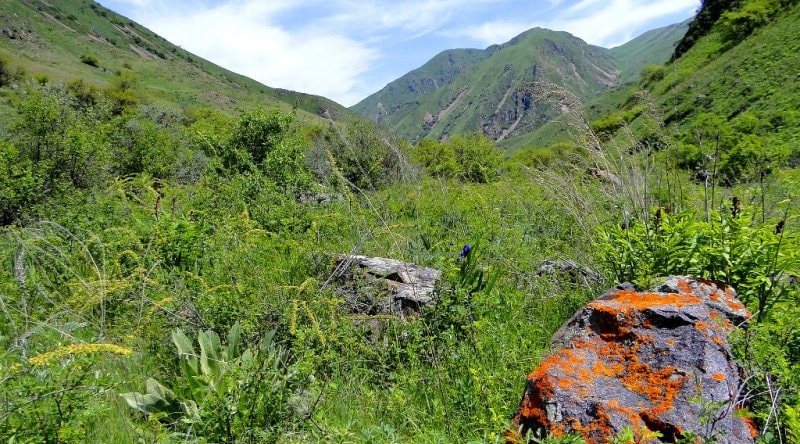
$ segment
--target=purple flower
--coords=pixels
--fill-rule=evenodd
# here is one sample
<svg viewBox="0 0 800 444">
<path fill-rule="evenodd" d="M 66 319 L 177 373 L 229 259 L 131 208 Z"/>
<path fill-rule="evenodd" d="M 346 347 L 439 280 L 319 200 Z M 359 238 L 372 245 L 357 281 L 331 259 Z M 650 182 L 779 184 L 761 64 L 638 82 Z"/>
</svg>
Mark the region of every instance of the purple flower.
<svg viewBox="0 0 800 444">
<path fill-rule="evenodd" d="M 468 256 L 469 255 L 471 251 L 471 247 L 469 244 L 465 244 L 462 249 L 462 251 L 459 256 L 463 258 Z"/>
</svg>

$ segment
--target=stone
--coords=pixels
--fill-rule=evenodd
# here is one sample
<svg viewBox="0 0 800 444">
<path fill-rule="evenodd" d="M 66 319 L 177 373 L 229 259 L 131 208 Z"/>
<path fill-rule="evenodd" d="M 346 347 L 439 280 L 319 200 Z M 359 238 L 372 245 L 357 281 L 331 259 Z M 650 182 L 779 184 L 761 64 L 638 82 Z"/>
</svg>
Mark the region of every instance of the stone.
<svg viewBox="0 0 800 444">
<path fill-rule="evenodd" d="M 617 187 L 622 187 L 623 183 L 621 177 L 610 172 L 602 169 L 596 168 L 587 168 L 587 174 L 592 177 L 613 185 Z"/>
<path fill-rule="evenodd" d="M 719 443 L 741 444 L 754 442 L 755 429 L 735 412 L 741 407 L 739 398 L 744 392 L 741 371 L 732 358 L 726 335 L 751 318 L 731 287 L 689 277 L 671 277 L 662 280 L 650 291 L 636 291 L 630 284 L 617 287 L 582 308 L 556 332 L 550 344 L 556 352 L 547 358 L 528 376 L 526 388 L 514 419 L 515 430 L 509 435 L 524 436 L 528 433 L 561 435 L 579 433 L 590 443 L 605 443 L 628 426 L 635 432 L 647 430 L 661 433 L 663 442 L 673 442 L 688 432 Z"/>
<path fill-rule="evenodd" d="M 440 270 L 424 267 L 414 264 L 393 259 L 352 255 L 339 255 L 337 259 L 336 277 L 343 285 L 339 292 L 344 297 L 346 309 L 353 314 L 374 315 L 394 315 L 399 317 L 420 316 L 422 307 L 434 304 L 434 289 L 442 274 Z"/>
<path fill-rule="evenodd" d="M 537 274 L 539 276 L 550 275 L 567 276 L 572 284 L 582 284 L 588 286 L 592 283 L 598 283 L 603 281 L 602 275 L 586 267 L 584 267 L 572 261 L 558 261 L 546 259 L 540 262 Z"/>
</svg>

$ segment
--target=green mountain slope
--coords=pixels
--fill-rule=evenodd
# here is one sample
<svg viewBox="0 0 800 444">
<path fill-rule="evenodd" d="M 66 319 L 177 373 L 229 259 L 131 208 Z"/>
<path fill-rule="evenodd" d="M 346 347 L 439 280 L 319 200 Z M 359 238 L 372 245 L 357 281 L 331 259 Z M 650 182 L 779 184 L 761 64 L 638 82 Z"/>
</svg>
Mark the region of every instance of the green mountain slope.
<svg viewBox="0 0 800 444">
<path fill-rule="evenodd" d="M 583 97 L 590 97 L 615 85 L 619 74 L 616 64 L 608 50 L 590 45 L 567 33 L 536 28 L 528 31 L 501 45 L 496 45 L 483 50 L 459 50 L 442 53 L 421 68 L 393 82 L 377 93 L 353 107 L 357 112 L 389 125 L 403 136 L 415 140 L 425 137 L 444 138 L 449 135 L 480 130 L 495 140 L 500 141 L 517 134 L 529 132 L 565 110 L 538 104 L 529 90 L 529 84 L 539 80 L 548 80 L 564 86 Z M 417 84 L 430 85 L 424 89 L 416 88 Z"/>
<path fill-rule="evenodd" d="M 750 36 L 737 43 L 729 40 L 721 23 L 717 25 L 714 32 L 699 40 L 680 58 L 666 70 L 665 78 L 650 88 L 666 111 L 665 121 L 685 125 L 704 113 L 712 113 L 729 120 L 746 113 L 752 113 L 770 122 L 776 132 L 788 134 L 796 130 L 800 123 L 796 109 L 800 99 L 800 72 L 797 68 L 800 64 L 800 4 L 796 2 L 794 6 L 789 7 L 764 26 L 754 30 Z"/>
<path fill-rule="evenodd" d="M 572 92 L 584 102 L 623 83 L 635 80 L 644 65 L 665 62 L 671 56 L 675 43 L 685 34 L 687 22 L 649 32 L 620 47 L 610 50 L 590 45 L 568 33 L 536 28 L 521 34 L 505 44 L 492 46 L 484 50 L 461 49 L 442 52 L 418 69 L 406 74 L 351 108 L 372 120 L 393 128 L 402 136 L 416 141 L 426 137 L 441 139 L 464 132 L 480 131 L 499 143 L 508 146 L 528 143 L 529 135 L 547 123 L 568 111 L 562 107 L 555 107 L 535 98 L 530 87 L 534 82 L 547 80 Z"/>
<path fill-rule="evenodd" d="M 0 2 L 0 55 L 8 59 L 10 64 L 54 81 L 65 82 L 81 78 L 98 87 L 108 87 L 120 74 L 135 79 L 138 91 L 144 100 L 155 105 L 176 110 L 187 107 L 206 106 L 229 112 L 258 105 L 287 108 L 294 106 L 313 115 L 329 114 L 335 118 L 354 115 L 344 107 L 326 98 L 268 87 L 248 78 L 219 67 L 170 43 L 144 27 L 89 0 L 14 0 Z"/>
<path fill-rule="evenodd" d="M 671 25 L 649 31 L 622 45 L 611 49 L 612 54 L 619 64 L 619 68 L 622 73 L 619 80 L 622 84 L 638 80 L 642 68 L 647 65 L 663 63 L 669 59 L 675 50 L 675 45 L 686 33 L 692 20 L 688 20 L 681 23 Z"/>
<path fill-rule="evenodd" d="M 484 60 L 491 54 L 486 51 L 475 49 L 455 49 L 444 51 L 437 55 L 421 67 L 390 83 L 379 92 L 368 97 L 352 108 L 358 112 L 381 124 L 388 115 L 395 115 L 413 111 L 426 96 L 448 86 L 458 75 Z"/>
</svg>

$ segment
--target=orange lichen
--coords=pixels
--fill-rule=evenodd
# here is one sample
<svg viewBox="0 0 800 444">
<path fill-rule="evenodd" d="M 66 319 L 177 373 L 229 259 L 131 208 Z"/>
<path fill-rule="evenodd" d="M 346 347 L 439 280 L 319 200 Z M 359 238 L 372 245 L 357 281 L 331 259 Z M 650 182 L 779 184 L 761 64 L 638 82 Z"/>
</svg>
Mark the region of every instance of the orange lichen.
<svg viewBox="0 0 800 444">
<path fill-rule="evenodd" d="M 747 427 L 750 434 L 752 438 L 756 438 L 758 435 L 758 430 L 754 420 L 746 414 L 742 415 L 738 415 L 743 421 Z M 737 408 L 737 412 L 744 409 Z"/>
<path fill-rule="evenodd" d="M 669 305 L 674 306 L 679 308 L 691 305 L 701 304 L 702 302 L 697 296 L 690 294 L 639 293 L 639 292 L 623 290 L 612 294 L 609 299 L 595 301 L 589 304 L 589 307 L 607 312 L 622 313 L 628 313 L 634 310 L 640 311 L 650 308 Z"/>
<path fill-rule="evenodd" d="M 745 308 L 742 304 L 734 299 L 730 298 L 726 300 L 726 305 L 733 310 L 741 310 Z"/>
<path fill-rule="evenodd" d="M 656 369 L 639 356 L 650 356 L 654 353 L 670 353 L 662 346 L 656 346 L 653 337 L 642 334 L 638 327 L 651 328 L 651 322 L 641 314 L 643 310 L 666 306 L 678 308 L 694 305 L 704 305 L 703 301 L 692 292 L 689 282 L 681 281 L 678 285 L 681 294 L 665 293 L 640 293 L 632 291 L 619 291 L 587 305 L 595 312 L 592 327 L 585 327 L 585 335 L 572 339 L 571 348 L 563 349 L 545 359 L 539 367 L 529 375 L 528 387 L 514 422 L 528 428 L 543 427 L 557 437 L 569 432 L 580 432 L 589 443 L 604 442 L 613 432 L 609 412 L 615 417 L 626 418 L 636 429 L 658 426 L 671 427 L 669 434 L 682 434 L 680 428 L 662 422 L 663 415 L 675 408 L 675 401 L 684 385 L 693 377 L 673 366 Z M 555 387 L 578 400 L 595 400 L 597 381 L 602 378 L 616 378 L 626 389 L 640 396 L 631 398 L 632 405 L 621 406 L 618 400 L 601 401 L 595 408 L 590 421 L 584 424 L 576 417 L 565 418 L 557 424 L 548 419 L 545 405 L 552 400 Z M 727 327 L 730 323 L 714 310 L 710 310 L 713 322 L 698 321 L 693 326 L 720 346 L 725 343 L 720 324 Z M 714 292 L 708 297 L 715 302 L 721 302 L 722 292 Z M 714 380 L 726 381 L 725 373 L 716 373 L 709 376 Z M 664 341 L 667 347 L 673 347 L 678 343 L 674 337 Z M 731 309 L 737 304 L 725 301 Z"/>
</svg>

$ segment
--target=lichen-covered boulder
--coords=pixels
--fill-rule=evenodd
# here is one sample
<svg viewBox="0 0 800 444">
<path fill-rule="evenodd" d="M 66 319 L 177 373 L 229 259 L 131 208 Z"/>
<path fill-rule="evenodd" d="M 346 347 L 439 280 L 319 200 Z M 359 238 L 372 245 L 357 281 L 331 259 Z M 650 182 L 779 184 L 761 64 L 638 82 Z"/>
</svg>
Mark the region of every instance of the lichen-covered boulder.
<svg viewBox="0 0 800 444">
<path fill-rule="evenodd" d="M 702 280 L 682 277 L 672 277 L 664 280 L 651 291 L 638 292 L 629 284 L 610 291 L 578 311 L 553 337 L 552 346 L 559 351 L 544 360 L 528 378 L 525 392 L 514 419 L 516 430 L 511 434 L 548 433 L 558 436 L 570 433 L 580 433 L 591 443 L 604 443 L 628 426 L 635 432 L 648 430 L 661 433 L 663 442 L 672 442 L 689 432 L 724 443 L 753 443 L 754 429 L 736 413 L 743 385 L 739 369 L 731 357 L 726 335 L 747 320 L 749 315 L 732 288 Z"/>
</svg>

